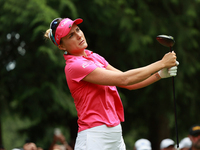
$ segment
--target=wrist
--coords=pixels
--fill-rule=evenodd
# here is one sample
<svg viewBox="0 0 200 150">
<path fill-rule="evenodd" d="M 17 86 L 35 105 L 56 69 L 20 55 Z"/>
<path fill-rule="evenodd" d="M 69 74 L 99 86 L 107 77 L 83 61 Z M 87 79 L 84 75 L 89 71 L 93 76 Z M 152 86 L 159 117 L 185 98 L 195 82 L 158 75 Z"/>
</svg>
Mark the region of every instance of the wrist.
<svg viewBox="0 0 200 150">
<path fill-rule="evenodd" d="M 163 61 L 163 60 L 158 61 L 160 62 L 161 69 L 165 68 L 166 67 L 164 62 Z"/>
</svg>

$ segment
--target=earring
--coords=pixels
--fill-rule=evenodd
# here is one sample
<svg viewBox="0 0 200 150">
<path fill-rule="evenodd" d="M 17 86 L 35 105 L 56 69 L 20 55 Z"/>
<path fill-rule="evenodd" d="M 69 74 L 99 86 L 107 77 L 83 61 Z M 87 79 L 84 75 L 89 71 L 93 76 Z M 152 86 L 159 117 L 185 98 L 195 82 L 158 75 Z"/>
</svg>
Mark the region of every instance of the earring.
<svg viewBox="0 0 200 150">
<path fill-rule="evenodd" d="M 67 54 L 67 51 L 64 51 L 64 54 Z"/>
</svg>

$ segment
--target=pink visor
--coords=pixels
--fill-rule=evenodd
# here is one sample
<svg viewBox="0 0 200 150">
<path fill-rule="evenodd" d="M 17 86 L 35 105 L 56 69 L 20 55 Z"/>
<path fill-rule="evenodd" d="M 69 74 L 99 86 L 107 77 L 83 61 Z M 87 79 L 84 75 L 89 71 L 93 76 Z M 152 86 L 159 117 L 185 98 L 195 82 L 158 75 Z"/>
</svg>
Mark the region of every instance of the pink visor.
<svg viewBox="0 0 200 150">
<path fill-rule="evenodd" d="M 78 25 L 79 24 L 83 22 L 83 20 L 79 18 L 75 20 L 74 21 L 68 18 L 66 18 L 62 20 L 59 24 L 56 30 L 55 35 L 55 40 L 58 45 L 60 45 L 60 41 L 62 37 L 64 37 L 70 32 L 71 28 L 74 23 Z"/>
</svg>

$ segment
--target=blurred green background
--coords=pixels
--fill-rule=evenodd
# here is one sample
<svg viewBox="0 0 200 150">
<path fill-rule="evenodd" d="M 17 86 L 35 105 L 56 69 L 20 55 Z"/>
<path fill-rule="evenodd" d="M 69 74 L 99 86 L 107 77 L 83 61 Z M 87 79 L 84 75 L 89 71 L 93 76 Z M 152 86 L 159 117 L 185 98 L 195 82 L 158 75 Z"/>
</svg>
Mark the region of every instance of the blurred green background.
<svg viewBox="0 0 200 150">
<path fill-rule="evenodd" d="M 0 0 L 0 146 L 2 143 L 7 150 L 18 147 L 22 147 L 27 139 L 31 140 L 44 149 L 48 149 L 53 138 L 53 129 L 59 127 L 70 144 L 76 139 L 77 127 L 76 121 L 77 117 L 75 107 L 66 82 L 64 71 L 65 62 L 63 57 L 63 53 L 51 42 L 44 39 L 43 35 L 48 28 L 50 23 L 54 18 L 61 17 L 68 17 L 72 19 L 81 18 L 84 20 L 80 27 L 83 31 L 87 40 L 89 49 L 105 57 L 108 62 L 115 67 L 123 71 L 134 68 L 145 66 L 162 58 L 164 54 L 168 52 L 169 48 L 161 46 L 156 40 L 156 36 L 162 34 L 170 35 L 174 37 L 175 41 L 174 49 L 177 54 L 177 58 L 180 63 L 178 67 L 178 74 L 175 78 L 175 88 L 176 94 L 178 133 L 179 141 L 183 138 L 188 135 L 189 128 L 194 124 L 200 123 L 200 102 L 199 98 L 200 68 L 200 44 L 199 46 L 200 38 L 200 0 L 130 0 L 15 0 Z M 174 105 L 172 91 L 172 82 L 170 78 L 164 79 L 154 84 L 142 89 L 131 91 L 118 88 L 123 102 L 125 113 L 125 122 L 122 123 L 124 140 L 126 144 L 127 150 L 132 150 L 134 146 L 134 142 L 140 138 L 146 138 L 151 141 L 153 150 L 159 150 L 160 141 L 165 138 L 170 138 L 177 142 L 176 135 L 174 113 Z"/>
</svg>

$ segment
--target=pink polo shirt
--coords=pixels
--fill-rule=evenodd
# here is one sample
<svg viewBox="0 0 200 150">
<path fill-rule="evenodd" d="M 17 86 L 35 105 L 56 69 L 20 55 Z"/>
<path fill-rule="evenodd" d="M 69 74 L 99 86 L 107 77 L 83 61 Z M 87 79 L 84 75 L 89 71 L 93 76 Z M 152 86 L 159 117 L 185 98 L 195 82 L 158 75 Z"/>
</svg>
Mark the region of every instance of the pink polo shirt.
<svg viewBox="0 0 200 150">
<path fill-rule="evenodd" d="M 83 81 L 81 80 L 87 75 L 98 67 L 101 68 L 107 68 L 108 62 L 104 58 L 99 55 L 88 50 L 85 50 L 87 57 L 82 56 L 64 55 L 65 61 L 66 59 L 65 73 L 68 85 L 75 104 L 78 116 L 78 122 L 79 128 L 78 132 L 97 126 L 106 124 L 109 127 L 113 127 L 124 121 L 124 113 L 123 106 L 116 87 L 114 86 L 109 86 L 99 85 Z"/>
</svg>

